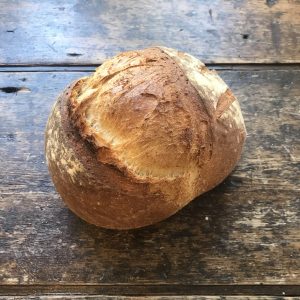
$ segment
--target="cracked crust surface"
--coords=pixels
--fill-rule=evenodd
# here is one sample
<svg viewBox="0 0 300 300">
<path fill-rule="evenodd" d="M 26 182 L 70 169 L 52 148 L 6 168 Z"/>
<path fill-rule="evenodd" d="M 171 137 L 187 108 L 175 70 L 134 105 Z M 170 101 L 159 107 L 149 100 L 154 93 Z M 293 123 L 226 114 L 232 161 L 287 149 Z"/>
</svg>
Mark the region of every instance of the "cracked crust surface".
<svg viewBox="0 0 300 300">
<path fill-rule="evenodd" d="M 120 229 L 144 226 L 161 220 L 173 214 L 198 195 L 212 188 L 224 179 L 231 171 L 239 158 L 245 137 L 245 129 L 243 120 L 237 101 L 228 87 L 216 73 L 207 69 L 200 61 L 191 56 L 168 48 L 156 47 L 143 50 L 122 53 L 107 61 L 92 75 L 75 82 L 59 99 L 49 119 L 46 135 L 46 151 L 48 163 L 56 187 L 73 211 L 88 221 L 100 226 Z"/>
</svg>

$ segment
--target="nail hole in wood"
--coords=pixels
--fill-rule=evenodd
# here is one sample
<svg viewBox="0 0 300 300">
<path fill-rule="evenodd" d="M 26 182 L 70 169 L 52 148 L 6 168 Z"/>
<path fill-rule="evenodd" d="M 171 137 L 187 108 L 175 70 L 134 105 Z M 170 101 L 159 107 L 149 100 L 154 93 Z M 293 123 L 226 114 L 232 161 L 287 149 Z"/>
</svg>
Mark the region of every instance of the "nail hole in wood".
<svg viewBox="0 0 300 300">
<path fill-rule="evenodd" d="M 76 52 L 72 53 L 67 53 L 67 55 L 73 57 L 81 56 L 84 54 L 78 53 L 74 53 Z"/>
</svg>

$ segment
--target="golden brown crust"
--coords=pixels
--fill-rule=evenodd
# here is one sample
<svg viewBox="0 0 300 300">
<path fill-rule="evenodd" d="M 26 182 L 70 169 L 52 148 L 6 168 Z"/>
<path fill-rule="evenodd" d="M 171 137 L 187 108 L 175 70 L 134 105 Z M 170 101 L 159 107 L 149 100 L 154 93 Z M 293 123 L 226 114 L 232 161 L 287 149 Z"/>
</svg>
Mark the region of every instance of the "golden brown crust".
<svg viewBox="0 0 300 300">
<path fill-rule="evenodd" d="M 222 181 L 232 170 L 240 157 L 242 149 L 246 136 L 246 131 L 242 114 L 238 102 L 236 98 L 223 80 L 218 75 L 214 70 L 208 70 L 201 61 L 186 53 L 178 51 L 174 49 L 163 47 L 159 47 L 173 59 L 184 72 L 190 83 L 198 93 L 199 100 L 203 105 L 210 120 L 210 128 L 212 135 L 212 144 L 211 155 L 209 163 L 204 163 L 200 170 L 197 185 L 199 187 L 198 194 L 211 189 Z"/>
<path fill-rule="evenodd" d="M 179 208 L 176 204 L 166 201 L 163 195 L 158 192 L 153 192 L 149 183 L 135 182 L 129 177 L 124 176 L 122 172 L 113 166 L 99 162 L 94 148 L 92 144 L 82 138 L 70 122 L 68 111 L 68 106 L 69 96 L 76 82 L 75 82 L 60 96 L 53 110 L 48 122 L 46 132 L 46 155 L 50 172 L 56 188 L 72 211 L 85 220 L 96 225 L 108 228 L 124 229 L 145 226 L 161 220 L 176 212 Z"/>
<path fill-rule="evenodd" d="M 188 201 L 197 195 L 195 180 L 198 176 L 198 168 L 208 160 L 211 152 L 211 133 L 209 127 L 210 120 L 206 113 L 203 105 L 199 100 L 199 95 L 187 79 L 184 73 L 170 57 L 157 47 L 144 50 L 128 52 L 118 55 L 99 68 L 94 75 L 83 82 L 81 87 L 74 93 L 71 99 L 72 107 L 72 118 L 83 137 L 93 141 L 98 150 L 98 158 L 101 162 L 114 165 L 135 180 L 160 184 L 159 190 L 172 197 L 171 201 L 175 201 L 182 205 L 182 201 Z M 173 189 L 175 180 L 178 188 Z M 198 110 L 198 114 L 191 113 Z"/>
<path fill-rule="evenodd" d="M 237 101 L 223 81 L 215 74 L 194 58 L 186 57 L 184 53 L 179 55 L 171 49 L 158 47 L 137 51 L 125 52 L 104 63 L 91 77 L 84 78 L 72 84 L 59 98 L 49 118 L 46 133 L 46 155 L 50 171 L 57 189 L 71 209 L 81 217 L 89 222 L 103 227 L 123 229 L 139 227 L 157 222 L 173 214 L 198 195 L 214 187 L 230 173 L 239 158 L 245 137 L 245 130 Z M 213 85 L 216 89 L 211 92 Z"/>
</svg>

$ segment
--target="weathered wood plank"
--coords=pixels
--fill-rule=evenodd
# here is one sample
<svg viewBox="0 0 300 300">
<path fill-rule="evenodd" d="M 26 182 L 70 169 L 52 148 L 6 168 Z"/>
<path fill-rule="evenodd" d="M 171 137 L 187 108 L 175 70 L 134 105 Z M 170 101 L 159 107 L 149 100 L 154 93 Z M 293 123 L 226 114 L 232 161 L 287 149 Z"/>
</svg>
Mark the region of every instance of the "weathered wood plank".
<svg viewBox="0 0 300 300">
<path fill-rule="evenodd" d="M 84 285 L 71 284 L 67 285 L 63 284 L 56 285 L 50 284 L 46 285 L 9 285 L 1 286 L 1 294 L 7 296 L 29 296 L 33 295 L 38 296 L 48 295 L 55 296 L 61 295 L 62 296 L 70 295 L 75 296 L 88 296 L 90 297 L 96 295 L 115 296 L 146 297 L 153 297 L 154 299 L 160 297 L 192 297 L 197 295 L 197 297 L 206 297 L 210 296 L 215 297 L 219 296 L 223 297 L 225 296 L 235 298 L 235 296 L 243 297 L 248 296 L 252 298 L 262 296 L 267 297 L 275 296 L 281 299 L 281 297 L 288 297 L 300 295 L 299 286 L 291 285 L 191 285 L 175 285 L 169 284 L 155 285 L 141 284 L 143 285 L 109 284 L 82 284 Z"/>
<path fill-rule="evenodd" d="M 19 1 L 1 0 L 0 5 L 0 64 L 59 64 L 64 63 L 99 64 L 106 58 L 122 50 L 142 48 L 155 45 L 163 45 L 176 48 L 192 53 L 207 63 L 226 63 L 231 62 L 240 63 L 265 62 L 269 63 L 284 62 L 300 62 L 300 0 L 280 1 L 265 1 L 247 0 L 223 1 L 215 0 L 208 1 L 187 0 L 151 1 L 147 0 L 137 1 L 132 0 L 126 1 L 107 0 L 99 1 L 68 1 L 63 3 L 58 0 L 41 1 L 37 0 Z"/>
<path fill-rule="evenodd" d="M 31 73 L 0 73 L 0 80 L 0 163 L 0 284 L 8 285 L 49 284 L 161 284 L 165 285 L 180 284 L 192 285 L 207 284 L 300 284 L 300 191 L 299 187 L 300 169 L 300 70 L 275 70 L 253 71 L 237 71 L 221 71 L 221 75 L 231 86 L 240 100 L 248 132 L 248 139 L 239 165 L 229 178 L 217 188 L 194 201 L 180 212 L 162 223 L 139 230 L 121 232 L 99 229 L 80 220 L 67 209 L 54 191 L 44 162 L 43 145 L 43 132 L 48 113 L 57 94 L 72 80 L 85 74 L 81 72 Z"/>
<path fill-rule="evenodd" d="M 299 300 L 300 297 L 283 297 L 261 296 L 202 296 L 145 296 L 139 297 L 133 296 L 116 296 L 94 295 L 79 295 L 81 296 L 75 295 L 46 295 L 44 296 L 34 296 L 12 297 L 9 296 L 5 297 L 0 297 L 0 300 L 60 300 L 68 300 L 70 299 L 81 300 L 138 300 L 144 299 L 145 300 L 169 300 L 167 299 L 176 300 L 242 300 Z"/>
</svg>

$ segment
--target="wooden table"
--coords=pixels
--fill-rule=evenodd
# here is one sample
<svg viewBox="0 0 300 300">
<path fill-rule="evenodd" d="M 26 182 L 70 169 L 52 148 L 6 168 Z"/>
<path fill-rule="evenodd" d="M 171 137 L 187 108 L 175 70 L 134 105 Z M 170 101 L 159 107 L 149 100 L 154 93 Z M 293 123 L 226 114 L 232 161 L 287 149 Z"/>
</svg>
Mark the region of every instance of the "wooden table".
<svg viewBox="0 0 300 300">
<path fill-rule="evenodd" d="M 0 0 L 0 299 L 100 299 L 127 299 L 126 295 L 159 299 L 240 299 L 242 294 L 250 299 L 278 299 L 289 296 L 300 297 L 300 0 L 236 1 L 215 0 L 207 1 L 186 0 L 150 1 L 143 0 L 63 1 L 56 0 L 42 1 L 35 0 L 17 1 Z M 128 231 L 114 231 L 97 228 L 82 221 L 68 210 L 54 189 L 46 167 L 44 153 L 44 128 L 51 107 L 55 99 L 65 86 L 74 79 L 89 74 L 106 58 L 124 50 L 148 47 L 152 45 L 163 45 L 180 49 L 191 53 L 218 71 L 240 100 L 248 132 L 248 137 L 242 158 L 234 172 L 218 187 L 195 200 L 177 214 L 161 223 L 143 229 Z"/>
</svg>

